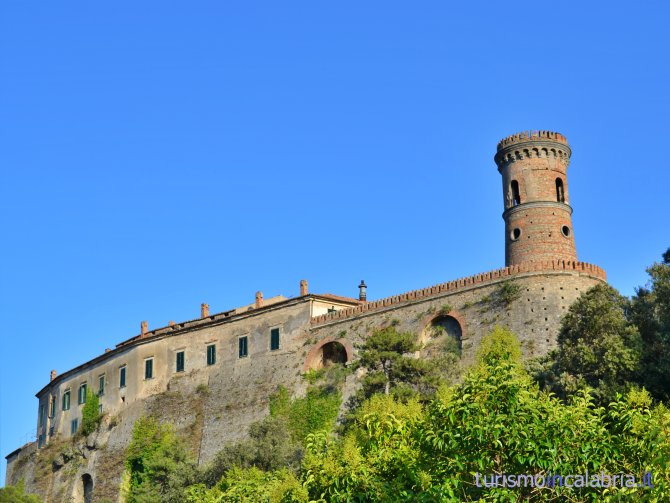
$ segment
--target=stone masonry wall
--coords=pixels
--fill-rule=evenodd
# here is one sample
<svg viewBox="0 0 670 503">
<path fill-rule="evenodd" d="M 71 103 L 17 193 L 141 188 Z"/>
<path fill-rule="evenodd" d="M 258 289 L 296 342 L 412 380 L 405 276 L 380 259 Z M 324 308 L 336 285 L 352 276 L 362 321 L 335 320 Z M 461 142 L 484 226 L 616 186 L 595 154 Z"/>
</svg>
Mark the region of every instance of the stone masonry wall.
<svg viewBox="0 0 670 503">
<path fill-rule="evenodd" d="M 267 415 L 269 396 L 282 384 L 295 396 L 304 394 L 305 384 L 301 376 L 321 347 L 332 340 L 340 340 L 346 347 L 349 361 L 356 356 L 356 348 L 373 329 L 392 324 L 402 331 L 411 331 L 424 337 L 426 328 L 436 317 L 448 314 L 458 321 L 462 330 L 462 365 L 471 363 L 482 337 L 496 325 L 507 326 L 520 337 L 525 356 L 530 357 L 544 354 L 555 346 L 561 317 L 582 292 L 605 279 L 604 271 L 595 266 L 576 262 L 547 262 L 510 267 L 359 305 L 341 306 L 339 311 L 311 317 L 311 313 L 322 312 L 306 301 L 297 300 L 233 323 L 203 325 L 190 332 L 137 345 L 137 355 L 130 360 L 124 349 L 117 354 L 132 368 L 141 369 L 145 357 L 153 354 L 160 377 L 153 383 L 136 382 L 134 399 L 119 403 L 105 419 L 101 431 L 92 438 L 73 441 L 58 436 L 44 448 L 26 447 L 13 457 L 7 469 L 7 484 L 15 484 L 23 477 L 27 490 L 41 495 L 46 502 L 82 501 L 81 482 L 83 474 L 90 474 L 94 481 L 94 499 L 118 501 L 125 449 L 131 437 L 134 421 L 142 415 L 151 415 L 172 423 L 186 440 L 199 464 L 208 463 L 226 443 L 245 438 L 249 424 Z M 187 348 L 187 372 L 177 373 L 171 368 L 175 349 Z M 280 349 L 272 352 L 267 348 L 269 329 L 280 326 L 282 336 Z M 205 346 L 213 342 L 217 345 L 217 364 L 211 367 L 205 366 Z M 517 296 L 508 303 L 500 302 L 500 291 L 506 283 L 516 285 Z M 249 357 L 238 358 L 237 343 L 239 335 L 249 335 Z M 73 383 L 98 377 L 99 366 L 68 377 Z M 109 383 L 108 399 L 120 400 L 115 384 Z M 111 370 L 118 368 L 119 360 L 107 364 Z M 151 394 L 142 391 L 147 384 L 153 387 Z M 67 385 L 54 380 L 53 389 Z M 78 408 L 73 397 L 72 408 Z"/>
<path fill-rule="evenodd" d="M 526 358 L 545 354 L 556 346 L 556 341 L 561 319 L 569 307 L 582 293 L 603 280 L 577 271 L 549 271 L 524 273 L 483 283 L 464 286 L 452 291 L 447 290 L 426 297 L 412 298 L 384 306 L 349 317 L 345 317 L 346 310 L 329 320 L 313 319 L 312 336 L 321 343 L 343 339 L 350 342 L 354 348 L 363 341 L 370 331 L 394 323 L 399 331 L 409 331 L 421 335 L 434 318 L 447 314 L 458 320 L 462 330 L 462 362 L 466 365 L 472 362 L 482 337 L 498 325 L 509 328 L 519 337 Z M 508 280 L 519 286 L 519 297 L 507 306 L 495 301 L 502 284 Z"/>
</svg>

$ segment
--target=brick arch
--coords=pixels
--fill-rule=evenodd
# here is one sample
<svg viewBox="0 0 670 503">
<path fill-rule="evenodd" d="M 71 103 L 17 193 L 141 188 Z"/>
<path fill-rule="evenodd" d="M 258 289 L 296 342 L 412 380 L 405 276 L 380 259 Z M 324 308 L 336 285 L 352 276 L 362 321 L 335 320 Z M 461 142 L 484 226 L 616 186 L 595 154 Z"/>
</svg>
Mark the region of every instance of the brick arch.
<svg viewBox="0 0 670 503">
<path fill-rule="evenodd" d="M 333 343 L 338 343 L 343 346 L 346 353 L 346 363 L 351 362 L 354 356 L 353 346 L 350 341 L 343 338 L 338 338 L 334 336 L 329 336 L 316 344 L 309 352 L 306 358 L 303 368 L 305 372 L 313 368 L 322 356 L 322 348 L 328 344 Z"/>
<path fill-rule="evenodd" d="M 446 313 L 435 313 L 423 321 L 419 328 L 418 335 L 422 339 L 423 335 L 426 329 L 435 319 L 448 316 L 453 318 L 457 321 L 460 326 L 461 330 L 461 340 L 465 340 L 467 337 L 467 327 L 464 316 L 460 312 L 456 310 L 452 310 Z"/>
</svg>

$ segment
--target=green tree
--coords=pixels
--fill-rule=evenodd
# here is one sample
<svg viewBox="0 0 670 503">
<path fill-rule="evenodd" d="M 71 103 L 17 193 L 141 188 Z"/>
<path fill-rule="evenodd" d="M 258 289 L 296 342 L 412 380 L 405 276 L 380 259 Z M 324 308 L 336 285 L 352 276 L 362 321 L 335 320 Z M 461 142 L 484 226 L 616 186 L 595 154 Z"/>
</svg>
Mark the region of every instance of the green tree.
<svg viewBox="0 0 670 503">
<path fill-rule="evenodd" d="M 90 388 L 87 391 L 86 402 L 82 410 L 82 426 L 81 431 L 84 436 L 86 436 L 94 432 L 100 423 L 101 417 L 99 406 L 99 399 L 97 395 L 92 392 Z"/>
<path fill-rule="evenodd" d="M 132 438 L 127 451 L 126 464 L 126 470 L 128 478 L 128 489 L 125 500 L 129 503 L 179 503 L 185 500 L 184 489 L 195 482 L 197 473 L 195 463 L 191 460 L 187 450 L 182 441 L 178 438 L 172 425 L 168 424 L 161 424 L 154 417 L 142 417 L 135 422 Z"/>
<path fill-rule="evenodd" d="M 597 403 L 605 404 L 614 399 L 617 393 L 623 393 L 636 383 L 639 375 L 642 346 L 639 332 L 633 323 L 628 320 L 626 315 L 630 308 L 630 302 L 608 284 L 598 284 L 582 294 L 579 298 L 569 309 L 563 319 L 557 341 L 559 347 L 544 359 L 542 370 L 535 372 L 542 386 L 555 392 L 564 399 L 575 395 L 579 390 L 587 388 L 592 390 Z"/>
<path fill-rule="evenodd" d="M 670 331 L 670 248 L 663 255 L 663 262 L 654 264 L 647 269 L 650 279 L 646 287 L 638 288 L 636 294 L 632 299 L 631 318 L 639 330 L 643 344 L 641 367 L 641 382 L 656 398 L 666 400 L 670 398 Z"/>
<path fill-rule="evenodd" d="M 359 403 L 377 393 L 382 393 L 388 396 L 392 394 L 403 399 L 407 399 L 419 393 L 424 395 L 428 395 L 434 392 L 438 385 L 439 379 L 433 362 L 415 358 L 413 353 L 419 350 L 415 335 L 409 332 L 397 332 L 395 325 L 375 330 L 359 348 L 359 359 L 351 366 L 355 369 L 360 368 L 366 369 L 366 373 L 362 379 L 362 386 L 353 403 Z"/>
<path fill-rule="evenodd" d="M 322 434 L 311 435 L 303 467 L 302 480 L 312 500 L 335 502 L 354 501 L 531 501 L 668 501 L 670 473 L 670 413 L 663 405 L 652 408 L 647 392 L 633 390 L 624 398 L 618 395 L 608 408 L 595 407 L 589 393 L 576 394 L 569 404 L 540 391 L 521 365 L 517 343 L 507 330 L 498 329 L 486 338 L 477 363 L 458 386 L 441 388 L 432 402 L 423 407 L 417 402 L 402 403 L 385 395 L 373 397 L 359 408 L 353 425 L 342 439 L 338 439 Z M 609 488 L 584 487 L 578 490 L 559 486 L 544 488 L 525 485 L 513 488 L 485 488 L 484 475 L 515 474 L 584 474 L 587 470 L 592 473 L 641 475 L 652 471 L 655 487 Z"/>
<path fill-rule="evenodd" d="M 18 484 L 15 486 L 8 485 L 0 489 L 0 503 L 41 503 L 41 499 L 37 495 L 25 493 L 24 485 L 24 481 L 20 480 Z"/>
</svg>

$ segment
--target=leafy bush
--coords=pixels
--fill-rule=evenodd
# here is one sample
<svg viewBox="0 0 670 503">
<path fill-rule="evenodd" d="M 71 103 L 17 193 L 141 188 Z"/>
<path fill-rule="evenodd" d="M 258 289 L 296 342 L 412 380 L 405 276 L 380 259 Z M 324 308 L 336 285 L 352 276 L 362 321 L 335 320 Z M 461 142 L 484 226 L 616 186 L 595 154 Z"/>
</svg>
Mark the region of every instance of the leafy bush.
<svg viewBox="0 0 670 503">
<path fill-rule="evenodd" d="M 459 386 L 441 388 L 436 399 L 424 408 L 413 402 L 402 404 L 390 397 L 375 397 L 361 407 L 352 426 L 344 438 L 338 440 L 324 434 L 311 434 L 303 467 L 302 478 L 311 498 L 329 501 L 504 501 L 525 500 L 618 501 L 624 499 L 670 500 L 670 413 L 663 405 L 652 409 L 650 397 L 643 392 L 633 392 L 625 397 L 619 396 L 607 409 L 595 407 L 588 393 L 578 394 L 569 405 L 539 390 L 520 364 L 516 350 L 506 350 L 503 341 L 510 338 L 510 333 L 499 329 L 485 339 L 478 363 Z M 481 483 L 485 474 L 584 474 L 584 473 L 631 474 L 638 477 L 652 471 L 654 488 L 538 488 L 534 487 L 488 488 Z M 482 479 L 477 487 L 477 472 Z"/>
<path fill-rule="evenodd" d="M 172 503 L 181 503 L 184 499 L 184 489 L 196 481 L 196 464 L 191 460 L 183 443 L 177 437 L 173 426 L 169 424 L 160 424 L 154 417 L 142 417 L 135 422 L 132 438 L 127 451 L 126 468 L 128 487 L 126 498 L 127 503 L 151 503 L 155 502 Z"/>
<path fill-rule="evenodd" d="M 12 486 L 8 485 L 0 489 L 0 503 L 42 503 L 39 497 L 33 494 L 29 494 L 25 493 L 24 485 L 24 481 L 20 480 L 16 486 Z"/>
<path fill-rule="evenodd" d="M 86 402 L 82 410 L 82 422 L 81 433 L 86 436 L 94 432 L 97 428 L 100 422 L 101 418 L 99 407 L 99 399 L 97 395 L 92 392 L 90 388 L 87 391 Z"/>
<path fill-rule="evenodd" d="M 282 386 L 270 397 L 270 416 L 249 426 L 249 438 L 245 440 L 225 446 L 203 472 L 201 479 L 206 487 L 212 487 L 230 471 L 235 467 L 245 469 L 256 468 L 267 471 L 287 469 L 298 472 L 302 458 L 306 439 L 312 433 L 323 430 L 329 431 L 333 429 L 341 403 L 341 394 L 337 388 L 333 389 L 333 379 L 337 380 L 342 374 L 335 365 L 326 370 L 310 373 L 307 378 L 310 383 L 306 396 L 291 400 L 288 390 Z"/>
<path fill-rule="evenodd" d="M 266 503 L 307 503 L 309 500 L 307 492 L 294 473 L 287 469 L 265 472 L 254 467 L 248 468 L 235 467 L 230 470 L 224 476 L 213 488 L 209 489 L 203 484 L 194 485 L 187 490 L 187 503 L 208 503 L 231 502 Z"/>
<path fill-rule="evenodd" d="M 256 468 L 267 471 L 279 470 L 288 468 L 297 471 L 299 468 L 303 453 L 302 446 L 291 438 L 287 417 L 282 416 L 276 417 L 271 416 L 250 425 L 248 439 L 225 446 L 203 472 L 201 480 L 208 488 L 214 485 L 229 471 L 235 467 L 244 468 Z"/>
</svg>

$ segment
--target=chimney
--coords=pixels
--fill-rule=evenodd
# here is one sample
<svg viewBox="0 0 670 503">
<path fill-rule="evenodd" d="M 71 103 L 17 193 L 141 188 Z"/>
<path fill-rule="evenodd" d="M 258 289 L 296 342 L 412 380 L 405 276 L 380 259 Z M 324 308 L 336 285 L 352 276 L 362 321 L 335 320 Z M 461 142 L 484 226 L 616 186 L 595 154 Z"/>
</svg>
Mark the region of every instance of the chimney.
<svg viewBox="0 0 670 503">
<path fill-rule="evenodd" d="M 169 327 L 173 327 L 175 326 L 175 322 L 172 320 L 170 320 L 168 324 Z"/>
<path fill-rule="evenodd" d="M 105 348 L 105 353 L 107 353 L 111 351 L 111 349 L 109 348 Z"/>
<path fill-rule="evenodd" d="M 146 335 L 146 334 L 148 330 L 148 322 L 146 321 L 142 321 L 141 324 L 141 334 L 139 335 L 143 336 Z"/>
<path fill-rule="evenodd" d="M 51 370 L 50 375 L 50 382 L 54 380 L 57 376 L 57 371 L 55 370 Z"/>
<path fill-rule="evenodd" d="M 364 282 L 364 280 L 361 280 L 361 282 L 358 288 L 359 288 L 359 300 L 365 302 L 367 302 L 366 298 L 367 296 L 366 292 L 367 286 Z"/>
<path fill-rule="evenodd" d="M 255 307 L 258 308 L 259 308 L 263 306 L 263 295 L 262 291 L 258 291 L 257 293 L 256 291 L 255 302 Z"/>
<path fill-rule="evenodd" d="M 209 305 L 206 303 L 202 303 L 201 306 L 201 318 L 204 318 L 209 317 Z"/>
<path fill-rule="evenodd" d="M 300 282 L 300 296 L 306 296 L 308 293 L 308 284 L 307 280 L 303 279 Z"/>
</svg>

